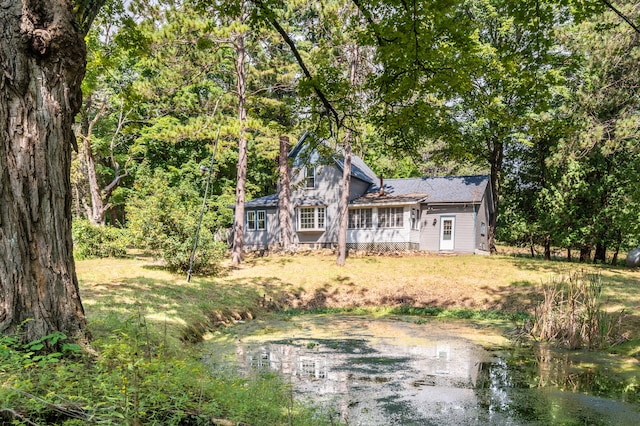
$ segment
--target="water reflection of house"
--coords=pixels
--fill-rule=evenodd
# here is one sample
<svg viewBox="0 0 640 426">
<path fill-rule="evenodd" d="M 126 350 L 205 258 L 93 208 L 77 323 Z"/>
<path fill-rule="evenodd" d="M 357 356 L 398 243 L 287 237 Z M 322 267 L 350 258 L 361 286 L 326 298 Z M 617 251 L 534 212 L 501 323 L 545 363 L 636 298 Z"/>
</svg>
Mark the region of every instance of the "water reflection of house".
<svg viewBox="0 0 640 426">
<path fill-rule="evenodd" d="M 321 394 L 333 394 L 347 392 L 347 373 L 333 368 L 340 362 L 347 360 L 343 357 L 339 362 L 335 355 L 317 350 L 282 344 L 272 344 L 247 350 L 244 346 L 239 345 L 237 350 L 238 360 L 240 364 L 253 369 L 262 369 L 267 368 L 280 373 L 294 381 L 299 390 L 303 393 L 308 389 Z M 309 382 L 308 387 L 304 384 Z"/>
<path fill-rule="evenodd" d="M 271 344 L 249 349 L 238 347 L 238 361 L 246 367 L 257 369 L 267 368 L 281 373 L 292 381 L 297 392 L 310 397 L 326 401 L 345 418 L 357 418 L 363 413 L 384 416 L 383 400 L 412 400 L 411 404 L 417 406 L 417 411 L 455 401 L 475 405 L 474 389 L 478 376 L 481 354 L 476 346 L 464 340 L 449 339 L 445 341 L 437 341 L 421 346 L 402 346 L 395 343 L 393 339 L 381 339 L 371 342 L 371 353 L 346 353 L 321 345 L 299 345 Z M 368 393 L 363 393 L 363 388 L 368 389 Z"/>
</svg>

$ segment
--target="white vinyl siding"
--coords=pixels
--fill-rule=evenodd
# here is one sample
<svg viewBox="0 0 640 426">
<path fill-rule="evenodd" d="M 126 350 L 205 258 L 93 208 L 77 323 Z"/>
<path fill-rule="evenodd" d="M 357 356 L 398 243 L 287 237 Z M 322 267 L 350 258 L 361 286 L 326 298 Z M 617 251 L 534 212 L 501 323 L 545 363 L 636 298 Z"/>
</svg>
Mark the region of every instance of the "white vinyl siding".
<svg viewBox="0 0 640 426">
<path fill-rule="evenodd" d="M 248 250 L 267 249 L 277 245 L 279 240 L 279 229 L 278 210 L 274 208 L 262 210 L 247 210 L 245 216 L 247 220 L 245 231 L 244 249 Z M 249 229 L 249 225 L 254 227 Z"/>
<path fill-rule="evenodd" d="M 459 253 L 473 253 L 475 249 L 475 219 L 474 206 L 429 206 L 429 210 L 425 207 L 422 212 L 421 217 L 420 242 L 420 249 L 435 252 L 442 250 L 447 251 L 452 250 Z M 452 224 L 453 228 L 451 235 L 453 247 L 449 248 L 441 246 L 442 238 L 448 236 L 443 234 L 443 221 L 451 217 L 455 218 Z"/>
</svg>

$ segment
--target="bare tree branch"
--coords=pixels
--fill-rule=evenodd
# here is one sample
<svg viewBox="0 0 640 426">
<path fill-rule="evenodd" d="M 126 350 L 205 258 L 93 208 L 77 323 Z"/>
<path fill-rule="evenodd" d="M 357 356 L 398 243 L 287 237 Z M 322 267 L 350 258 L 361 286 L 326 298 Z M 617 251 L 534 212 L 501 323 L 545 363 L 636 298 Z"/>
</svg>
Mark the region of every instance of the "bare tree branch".
<svg viewBox="0 0 640 426">
<path fill-rule="evenodd" d="M 615 13 L 629 25 L 638 33 L 640 34 L 640 27 L 633 23 L 630 18 L 625 15 L 610 2 L 611 1 L 605 0 L 599 0 Z"/>
</svg>

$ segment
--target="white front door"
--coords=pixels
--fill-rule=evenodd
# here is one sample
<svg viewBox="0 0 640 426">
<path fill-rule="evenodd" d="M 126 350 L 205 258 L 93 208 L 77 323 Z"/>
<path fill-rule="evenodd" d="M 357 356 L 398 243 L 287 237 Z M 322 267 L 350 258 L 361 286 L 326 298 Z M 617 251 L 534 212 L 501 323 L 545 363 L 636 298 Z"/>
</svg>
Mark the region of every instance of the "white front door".
<svg viewBox="0 0 640 426">
<path fill-rule="evenodd" d="M 440 219 L 441 226 L 440 229 L 440 251 L 450 251 L 454 250 L 455 221 L 455 217 L 451 216 L 442 216 Z"/>
</svg>

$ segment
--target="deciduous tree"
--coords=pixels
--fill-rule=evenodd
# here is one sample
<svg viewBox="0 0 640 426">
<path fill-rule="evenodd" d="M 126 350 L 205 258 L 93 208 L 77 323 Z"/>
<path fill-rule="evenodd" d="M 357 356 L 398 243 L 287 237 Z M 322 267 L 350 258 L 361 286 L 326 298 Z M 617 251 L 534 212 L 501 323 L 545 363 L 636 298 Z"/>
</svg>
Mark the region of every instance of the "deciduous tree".
<svg viewBox="0 0 640 426">
<path fill-rule="evenodd" d="M 81 105 L 81 83 L 85 73 L 86 50 L 84 38 L 103 1 L 27 0 L 20 2 L 4 2 L 0 8 L 0 133 L 0 264 L 0 333 L 20 333 L 23 340 L 33 340 L 55 332 L 62 332 L 77 338 L 83 334 L 86 322 L 80 297 L 72 252 L 70 164 L 72 146 L 76 145 L 72 125 Z"/>
</svg>

